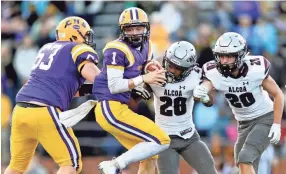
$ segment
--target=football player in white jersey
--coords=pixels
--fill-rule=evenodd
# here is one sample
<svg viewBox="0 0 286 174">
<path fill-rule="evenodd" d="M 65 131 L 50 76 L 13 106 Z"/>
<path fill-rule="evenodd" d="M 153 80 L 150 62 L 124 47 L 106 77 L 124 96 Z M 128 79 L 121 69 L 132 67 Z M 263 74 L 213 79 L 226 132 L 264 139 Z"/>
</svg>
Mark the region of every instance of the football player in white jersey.
<svg viewBox="0 0 286 174">
<path fill-rule="evenodd" d="M 194 100 L 192 96 L 193 90 L 201 81 L 202 70 L 196 66 L 196 60 L 197 58 L 195 48 L 191 43 L 185 41 L 181 41 L 172 44 L 168 49 L 163 59 L 163 66 L 166 70 L 167 83 L 164 87 L 156 85 L 150 85 L 151 89 L 148 91 L 152 91 L 154 96 L 155 118 L 155 122 L 171 137 L 171 144 L 168 150 L 161 152 L 158 159 L 158 168 L 159 174 L 179 174 L 179 168 L 180 154 L 185 160 L 191 166 L 200 174 L 216 174 L 216 171 L 213 158 L 208 148 L 204 142 L 200 140 L 200 137 L 194 126 L 192 115 L 193 111 Z M 148 95 L 146 91 L 142 91 L 145 95 L 144 99 L 148 98 Z"/>
<path fill-rule="evenodd" d="M 224 95 L 238 123 L 238 139 L 235 145 L 235 161 L 239 168 L 241 174 L 250 174 L 257 173 L 260 156 L 270 142 L 275 144 L 279 142 L 281 134 L 281 120 L 284 102 L 284 97 L 281 90 L 269 74 L 269 70 L 270 64 L 268 60 L 262 56 L 252 56 L 248 55 L 247 43 L 243 37 L 237 33 L 232 32 L 228 32 L 219 37 L 213 49 L 215 60 L 207 63 L 203 65 L 203 73 L 204 79 L 201 85 L 197 86 L 194 91 L 194 98 L 203 102 L 209 102 L 209 97 L 208 93 L 215 88 Z M 269 95 L 273 96 L 274 102 L 270 99 Z"/>
</svg>

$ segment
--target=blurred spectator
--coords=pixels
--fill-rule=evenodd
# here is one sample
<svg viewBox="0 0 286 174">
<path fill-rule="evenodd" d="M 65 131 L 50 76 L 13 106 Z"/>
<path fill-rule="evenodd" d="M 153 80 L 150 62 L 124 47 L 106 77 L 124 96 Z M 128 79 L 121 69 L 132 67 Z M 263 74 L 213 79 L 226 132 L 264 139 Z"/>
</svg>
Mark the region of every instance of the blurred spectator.
<svg viewBox="0 0 286 174">
<path fill-rule="evenodd" d="M 213 15 L 214 20 L 212 20 L 213 22 L 214 27 L 219 29 L 222 33 L 228 31 L 230 31 L 233 27 L 233 21 L 232 17 L 233 17 L 231 13 L 231 9 L 226 5 L 229 5 L 229 2 L 227 2 L 217 1 L 216 6 L 216 10 L 214 16 Z"/>
<path fill-rule="evenodd" d="M 17 48 L 13 64 L 15 68 L 15 70 L 19 76 L 20 81 L 21 79 L 22 84 L 24 84 L 27 79 L 28 81 L 28 79 L 30 75 L 31 69 L 36 58 L 38 53 L 39 48 L 36 46 L 34 44 L 30 36 L 27 34 L 24 38 L 21 45 Z"/>
<path fill-rule="evenodd" d="M 32 26 L 30 33 L 31 36 L 33 40 L 34 41 L 41 47 L 45 44 L 49 42 L 53 42 L 55 39 L 55 33 L 56 27 L 59 22 L 62 18 L 63 17 L 62 15 L 55 5 L 51 4 L 49 4 L 43 16 L 42 16 L 36 20 Z"/>
<path fill-rule="evenodd" d="M 9 154 L 9 124 L 10 116 L 12 112 L 12 104 L 10 99 L 9 98 L 9 97 L 2 93 L 1 96 L 1 166 L 6 167 L 8 164 L 10 159 Z"/>
<path fill-rule="evenodd" d="M 1 75 L 2 87 L 5 89 L 1 91 L 6 94 L 10 99 L 12 101 L 12 105 L 14 105 L 16 93 L 17 93 L 18 81 L 18 77 L 15 71 L 11 62 L 12 60 L 12 55 L 11 42 L 2 42 L 1 53 Z"/>
<path fill-rule="evenodd" d="M 104 1 L 100 0 L 96 1 L 77 1 L 71 2 L 69 3 L 73 3 L 73 14 L 77 16 L 83 17 L 89 24 L 93 25 L 94 18 L 96 18 L 96 14 L 100 12 L 103 8 L 104 4 Z"/>
<path fill-rule="evenodd" d="M 250 17 L 251 22 L 256 21 L 260 16 L 260 2 L 256 1 L 235 1 L 234 3 L 233 1 L 233 6 L 234 14 L 237 19 L 241 17 L 246 15 Z"/>
<path fill-rule="evenodd" d="M 253 45 L 255 45 L 256 46 L 252 46 L 252 53 L 258 55 L 262 55 L 265 53 L 269 54 L 272 56 L 277 54 L 278 48 L 278 42 L 277 31 L 276 29 L 269 19 L 265 18 L 260 18 L 257 20 L 257 24 L 253 27 L 254 37 L 249 38 L 253 40 Z M 263 36 L 264 37 L 259 37 L 259 36 Z"/>
<path fill-rule="evenodd" d="M 28 19 L 36 15 L 37 16 L 43 16 L 45 13 L 50 2 L 49 0 L 44 0 L 46 1 L 23 1 L 21 4 L 21 9 L 22 15 L 25 20 L 30 20 Z M 33 23 L 31 20 L 31 24 Z"/>
<path fill-rule="evenodd" d="M 182 18 L 181 14 L 175 6 L 175 5 L 173 4 L 177 2 L 165 2 L 161 7 L 160 11 L 162 18 L 162 23 L 165 27 L 167 29 L 168 33 L 172 33 L 178 30 L 181 26 L 182 22 Z"/>
<path fill-rule="evenodd" d="M 213 32 L 213 29 L 211 25 L 207 23 L 201 23 L 197 28 L 189 33 L 189 37 L 191 41 L 195 46 L 198 55 L 198 59 L 197 62 L 201 68 L 203 64 L 214 59 L 213 54 L 211 46 L 215 44 L 212 43 L 216 35 L 218 35 L 217 33 Z"/>
<path fill-rule="evenodd" d="M 274 163 L 277 163 L 277 160 L 275 156 L 274 146 L 271 143 L 265 150 L 262 154 L 260 159 L 258 171 L 259 174 L 271 174 L 272 172 L 272 167 Z"/>
<path fill-rule="evenodd" d="M 166 26 L 162 25 L 162 18 L 161 13 L 157 12 L 153 12 L 150 17 L 151 27 L 150 35 L 150 39 L 152 43 L 152 46 L 153 56 L 156 57 L 164 55 L 164 54 L 166 50 L 169 46 L 170 45 L 169 41 L 169 37 L 168 32 L 165 27 Z"/>
<path fill-rule="evenodd" d="M 254 27 L 251 20 L 251 16 L 250 16 L 247 14 L 243 14 L 238 17 L 238 25 L 235 26 L 234 31 L 242 35 L 246 40 L 248 44 L 248 48 L 252 51 L 252 54 L 258 54 L 259 49 L 261 44 L 260 43 L 259 41 L 260 39 L 256 34 L 254 30 Z"/>
</svg>

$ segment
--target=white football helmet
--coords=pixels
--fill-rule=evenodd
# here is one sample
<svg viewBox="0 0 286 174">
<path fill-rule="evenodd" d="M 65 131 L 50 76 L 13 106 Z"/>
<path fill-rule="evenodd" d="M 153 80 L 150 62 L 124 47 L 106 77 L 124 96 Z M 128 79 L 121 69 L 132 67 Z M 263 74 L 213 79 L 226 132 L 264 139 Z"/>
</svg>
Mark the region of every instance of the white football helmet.
<svg viewBox="0 0 286 174">
<path fill-rule="evenodd" d="M 180 41 L 172 44 L 165 53 L 165 55 L 163 59 L 163 67 L 167 70 L 166 74 L 168 83 L 177 82 L 184 80 L 186 76 L 188 76 L 193 67 L 196 66 L 197 57 L 195 48 L 191 43 L 184 41 Z M 182 72 L 180 76 L 179 77 L 175 77 L 174 73 L 168 72 L 169 66 L 170 64 L 176 67 L 177 68 L 182 70 Z"/>
<path fill-rule="evenodd" d="M 228 76 L 237 69 L 241 67 L 243 63 L 242 59 L 247 55 L 248 50 L 246 41 L 240 34 L 233 32 L 227 32 L 220 36 L 215 45 L 213 49 L 213 52 L 218 71 L 223 75 L 227 77 Z M 234 56 L 236 61 L 232 64 L 221 64 L 220 61 L 220 56 L 223 56 L 221 55 L 228 56 Z"/>
</svg>

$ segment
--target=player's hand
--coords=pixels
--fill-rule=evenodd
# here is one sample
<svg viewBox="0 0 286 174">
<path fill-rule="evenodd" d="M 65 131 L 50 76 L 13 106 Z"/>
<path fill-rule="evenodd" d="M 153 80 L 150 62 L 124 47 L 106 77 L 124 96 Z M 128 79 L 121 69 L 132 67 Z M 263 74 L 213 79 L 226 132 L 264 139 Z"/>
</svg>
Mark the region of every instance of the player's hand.
<svg viewBox="0 0 286 174">
<path fill-rule="evenodd" d="M 162 69 L 160 70 L 158 70 L 151 72 L 148 73 L 143 75 L 143 81 L 148 84 L 155 84 L 161 86 L 166 83 L 166 79 L 165 74 L 166 70 Z"/>
<path fill-rule="evenodd" d="M 207 88 L 201 85 L 197 85 L 199 86 L 196 86 L 193 92 L 193 98 L 194 96 L 195 100 L 198 100 L 204 103 L 206 103 L 210 101 L 210 99 L 208 95 L 208 91 Z"/>
<path fill-rule="evenodd" d="M 159 62 L 156 60 L 152 60 L 152 61 L 154 64 L 158 69 L 156 70 L 163 70 L 164 69 L 160 63 L 161 62 Z"/>
<path fill-rule="evenodd" d="M 270 130 L 268 137 L 271 138 L 270 142 L 274 144 L 277 144 L 279 142 L 281 135 L 281 125 L 276 123 L 273 123 Z"/>
<path fill-rule="evenodd" d="M 132 91 L 133 91 L 138 95 L 145 100 L 147 100 L 151 99 L 151 95 L 149 91 L 147 90 L 142 86 L 138 86 L 132 89 Z"/>
</svg>

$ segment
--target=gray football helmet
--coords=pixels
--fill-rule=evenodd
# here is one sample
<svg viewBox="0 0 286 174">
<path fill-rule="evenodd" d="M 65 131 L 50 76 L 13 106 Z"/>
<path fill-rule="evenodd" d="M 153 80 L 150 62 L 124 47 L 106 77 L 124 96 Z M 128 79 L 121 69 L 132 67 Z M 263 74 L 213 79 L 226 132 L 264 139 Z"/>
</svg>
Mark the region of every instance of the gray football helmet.
<svg viewBox="0 0 286 174">
<path fill-rule="evenodd" d="M 182 81 L 189 75 L 193 67 L 197 65 L 196 63 L 197 59 L 195 47 L 190 43 L 185 41 L 180 41 L 172 44 L 165 53 L 165 55 L 163 59 L 163 67 L 167 70 L 166 75 L 167 81 L 168 83 L 172 83 Z M 174 77 L 176 76 L 172 73 L 168 71 L 170 65 L 171 65 L 183 71 L 179 77 Z"/>
<path fill-rule="evenodd" d="M 246 40 L 239 34 L 234 32 L 227 32 L 220 36 L 215 45 L 213 49 L 213 53 L 215 58 L 215 62 L 218 70 L 221 74 L 227 77 L 228 76 L 233 72 L 242 66 L 243 62 L 242 59 L 247 55 L 248 51 Z M 220 61 L 220 56 L 234 56 L 236 61 L 232 64 L 221 64 Z"/>
</svg>

